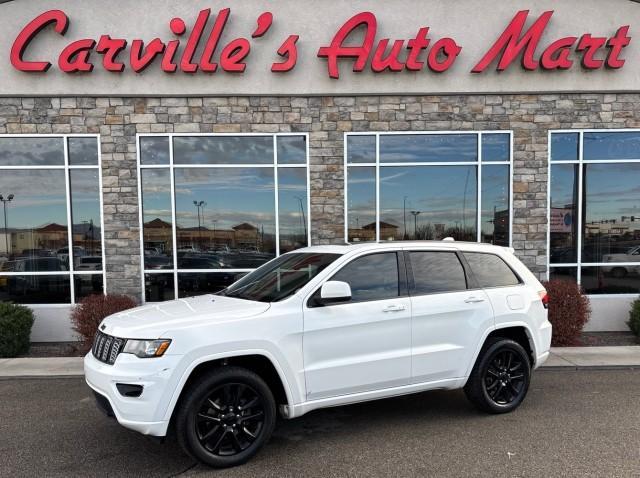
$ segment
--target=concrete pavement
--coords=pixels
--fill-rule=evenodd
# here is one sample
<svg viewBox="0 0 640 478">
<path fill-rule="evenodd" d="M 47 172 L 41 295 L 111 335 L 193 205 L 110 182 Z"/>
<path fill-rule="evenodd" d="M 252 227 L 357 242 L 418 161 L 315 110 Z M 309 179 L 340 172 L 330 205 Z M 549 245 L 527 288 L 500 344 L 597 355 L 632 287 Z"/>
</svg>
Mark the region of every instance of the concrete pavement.
<svg viewBox="0 0 640 478">
<path fill-rule="evenodd" d="M 587 368 L 640 368 L 640 346 L 609 346 L 607 347 L 560 347 L 552 348 L 550 356 L 542 368 L 578 369 Z M 83 375 L 82 357 L 53 357 L 51 358 L 30 358 L 0 359 L 0 378 L 19 377 L 56 377 L 79 376 Z"/>
</svg>

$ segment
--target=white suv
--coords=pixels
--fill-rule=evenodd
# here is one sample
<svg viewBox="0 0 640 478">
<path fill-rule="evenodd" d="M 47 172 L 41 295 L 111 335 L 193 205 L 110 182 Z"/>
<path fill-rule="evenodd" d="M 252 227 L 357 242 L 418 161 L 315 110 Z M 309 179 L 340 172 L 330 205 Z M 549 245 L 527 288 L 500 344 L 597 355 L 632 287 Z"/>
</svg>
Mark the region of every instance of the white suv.
<svg viewBox="0 0 640 478">
<path fill-rule="evenodd" d="M 85 375 L 100 407 L 126 427 L 150 435 L 164 437 L 171 423 L 184 450 L 203 462 L 218 468 L 240 464 L 255 454 L 269 438 L 274 427 L 277 408 L 284 418 L 296 418 L 314 409 L 437 389 L 463 389 L 470 400 L 480 409 L 493 414 L 512 411 L 525 399 L 532 370 L 545 361 L 549 353 L 551 326 L 547 319 L 547 295 L 542 285 L 509 249 L 488 245 L 442 241 L 310 247 L 282 255 L 249 274 L 220 293 L 143 306 L 106 318 L 100 326 L 92 351 L 85 358 Z"/>
</svg>

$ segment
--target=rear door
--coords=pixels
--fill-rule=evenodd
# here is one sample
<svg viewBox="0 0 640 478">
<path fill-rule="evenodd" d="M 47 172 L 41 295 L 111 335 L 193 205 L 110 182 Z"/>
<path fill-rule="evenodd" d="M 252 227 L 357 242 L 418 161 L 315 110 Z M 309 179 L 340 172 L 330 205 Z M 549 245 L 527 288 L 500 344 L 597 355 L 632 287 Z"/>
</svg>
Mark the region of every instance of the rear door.
<svg viewBox="0 0 640 478">
<path fill-rule="evenodd" d="M 494 324 L 493 311 L 488 297 L 475 283 L 461 255 L 456 250 L 430 250 L 408 249 L 405 254 L 412 308 L 412 383 L 428 382 L 463 377 L 468 369 L 480 340 L 487 329 L 492 328 Z"/>
</svg>

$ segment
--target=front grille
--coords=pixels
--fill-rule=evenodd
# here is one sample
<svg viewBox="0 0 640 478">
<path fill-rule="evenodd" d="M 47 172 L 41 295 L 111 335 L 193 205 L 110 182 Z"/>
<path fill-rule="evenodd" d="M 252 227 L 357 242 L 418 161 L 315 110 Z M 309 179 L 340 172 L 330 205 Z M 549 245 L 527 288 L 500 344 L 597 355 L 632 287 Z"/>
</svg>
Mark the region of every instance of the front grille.
<svg viewBox="0 0 640 478">
<path fill-rule="evenodd" d="M 92 353 L 95 358 L 101 362 L 113 365 L 118 355 L 124 347 L 126 340 L 124 339 L 111 336 L 98 331 L 95 337 L 92 349 Z"/>
</svg>

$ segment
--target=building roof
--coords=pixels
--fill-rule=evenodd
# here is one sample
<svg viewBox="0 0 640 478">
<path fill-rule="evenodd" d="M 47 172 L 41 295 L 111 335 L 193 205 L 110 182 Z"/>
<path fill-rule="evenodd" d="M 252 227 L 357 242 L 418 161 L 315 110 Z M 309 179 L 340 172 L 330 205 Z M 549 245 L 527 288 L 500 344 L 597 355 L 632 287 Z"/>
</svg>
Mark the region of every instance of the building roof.
<svg viewBox="0 0 640 478">
<path fill-rule="evenodd" d="M 152 220 L 145 223 L 144 222 L 144 227 L 147 228 L 154 228 L 171 229 L 172 225 L 169 223 L 160 219 L 161 218 L 157 218 Z"/>
<path fill-rule="evenodd" d="M 38 232 L 66 232 L 67 230 L 67 226 L 65 226 L 55 223 L 50 223 L 48 224 L 43 226 L 37 229 Z"/>
<path fill-rule="evenodd" d="M 259 229 L 258 228 L 246 222 L 242 223 L 232 227 L 232 229 L 237 230 L 250 230 L 254 231 Z"/>
</svg>

